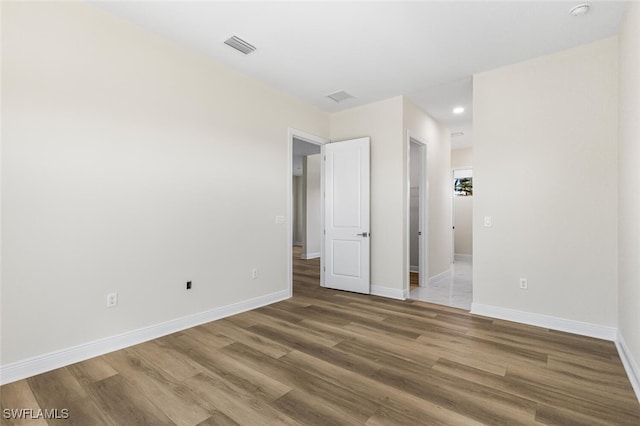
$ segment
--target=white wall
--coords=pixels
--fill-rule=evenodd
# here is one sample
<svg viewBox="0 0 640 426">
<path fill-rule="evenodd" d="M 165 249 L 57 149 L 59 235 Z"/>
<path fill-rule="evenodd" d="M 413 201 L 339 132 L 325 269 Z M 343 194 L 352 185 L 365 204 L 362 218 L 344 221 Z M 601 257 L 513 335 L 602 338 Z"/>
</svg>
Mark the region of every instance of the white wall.
<svg viewBox="0 0 640 426">
<path fill-rule="evenodd" d="M 406 98 L 403 98 L 403 155 L 406 159 L 406 144 L 408 132 L 413 137 L 427 143 L 428 215 L 428 248 L 429 278 L 449 270 L 452 259 L 452 200 L 451 177 L 451 161 L 450 154 L 451 148 L 450 131 L 432 118 Z M 408 216 L 406 210 L 406 197 L 404 203 L 404 222 L 406 222 Z M 403 247 L 406 256 L 407 245 L 405 239 Z M 404 177 L 403 184 L 406 189 L 406 177 Z M 404 223 L 405 230 L 410 224 Z M 406 176 L 406 168 L 402 175 Z M 409 277 L 404 277 L 406 281 Z"/>
<path fill-rule="evenodd" d="M 636 393 L 640 399 L 640 222 L 640 119 L 640 3 L 631 3 L 625 15 L 620 36 L 620 82 L 619 153 L 618 241 L 619 295 L 619 332 L 625 343 L 635 368 L 636 384 Z"/>
<path fill-rule="evenodd" d="M 2 2 L 2 306 L 2 365 L 20 360 L 230 304 L 287 290 L 287 224 L 275 224 L 274 216 L 287 214 L 287 142 L 289 126 L 328 138 L 329 116 L 325 113 L 82 2 Z M 105 308 L 106 293 L 115 291 L 120 295 L 117 308 Z M 259 267 L 259 279 L 252 281 L 250 267 Z M 186 292 L 185 281 L 193 280 L 193 290 Z"/>
<path fill-rule="evenodd" d="M 474 76 L 474 248 L 474 306 L 479 304 L 609 327 L 617 326 L 617 197 L 618 63 L 617 38 L 611 38 L 573 49 L 479 74 Z M 528 278 L 529 290 L 519 290 L 519 277 Z M 484 216 L 492 216 L 494 227 L 483 227 Z"/>
<path fill-rule="evenodd" d="M 319 257 L 321 249 L 321 154 L 312 155 L 306 156 L 304 160 L 304 176 L 306 183 L 305 207 L 306 219 L 305 223 L 306 225 L 303 257 L 307 259 Z"/>
</svg>

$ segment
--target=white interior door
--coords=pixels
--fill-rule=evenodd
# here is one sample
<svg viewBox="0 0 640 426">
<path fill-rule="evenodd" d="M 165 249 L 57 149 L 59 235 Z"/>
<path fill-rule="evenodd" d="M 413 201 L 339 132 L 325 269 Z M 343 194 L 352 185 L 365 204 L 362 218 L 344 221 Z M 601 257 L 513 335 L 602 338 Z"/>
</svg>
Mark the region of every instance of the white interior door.
<svg viewBox="0 0 640 426">
<path fill-rule="evenodd" d="M 325 229 L 323 251 L 324 287 L 361 293 L 370 293 L 370 139 L 362 138 L 332 143 L 323 146 L 324 154 L 324 217 Z"/>
</svg>

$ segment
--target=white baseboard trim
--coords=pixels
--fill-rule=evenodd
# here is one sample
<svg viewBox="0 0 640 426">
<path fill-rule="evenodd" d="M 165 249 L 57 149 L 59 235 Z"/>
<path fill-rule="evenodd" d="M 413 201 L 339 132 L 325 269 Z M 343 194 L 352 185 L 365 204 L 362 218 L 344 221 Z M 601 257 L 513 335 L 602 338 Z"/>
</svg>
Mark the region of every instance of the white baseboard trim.
<svg viewBox="0 0 640 426">
<path fill-rule="evenodd" d="M 447 270 L 440 273 L 429 278 L 429 282 L 430 284 L 442 279 L 449 278 L 451 273 L 450 270 Z"/>
<path fill-rule="evenodd" d="M 617 328 L 572 320 L 544 315 L 531 313 L 476 303 L 472 303 L 471 309 L 470 313 L 483 316 L 511 321 L 541 327 L 591 337 L 612 341 L 616 342 L 617 334 Z"/>
<path fill-rule="evenodd" d="M 629 348 L 626 343 L 621 333 L 618 330 L 616 345 L 620 357 L 637 398 L 640 403 L 640 369 L 637 363 L 634 359 Z"/>
<path fill-rule="evenodd" d="M 413 273 L 418 273 L 419 271 L 419 266 L 410 265 L 409 271 Z"/>
<path fill-rule="evenodd" d="M 96 340 L 72 347 L 0 366 L 0 384 L 2 385 L 26 378 L 98 356 L 134 345 L 202 324 L 223 318 L 284 300 L 289 298 L 289 290 L 284 290 L 278 292 L 183 317 L 116 335 Z"/>
<path fill-rule="evenodd" d="M 301 256 L 301 259 L 307 260 L 312 259 L 319 258 L 321 254 L 320 252 L 315 252 L 313 253 L 307 253 L 305 256 L 304 252 Z"/>
<path fill-rule="evenodd" d="M 295 246 L 301 246 L 303 245 L 302 242 L 303 241 L 293 241 L 292 245 Z"/>
<path fill-rule="evenodd" d="M 456 253 L 455 255 L 454 253 L 454 260 L 465 261 L 472 261 L 473 256 L 469 254 L 460 254 Z"/>
<path fill-rule="evenodd" d="M 383 297 L 401 300 L 406 300 L 406 290 L 402 289 L 398 289 L 381 286 L 371 285 L 370 288 L 370 294 Z"/>
</svg>

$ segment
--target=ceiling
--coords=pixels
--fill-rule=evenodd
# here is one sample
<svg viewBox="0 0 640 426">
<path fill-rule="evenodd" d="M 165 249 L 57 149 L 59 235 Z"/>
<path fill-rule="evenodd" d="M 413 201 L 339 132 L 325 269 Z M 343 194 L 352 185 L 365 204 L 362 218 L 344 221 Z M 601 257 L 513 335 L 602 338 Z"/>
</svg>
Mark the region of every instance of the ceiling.
<svg viewBox="0 0 640 426">
<path fill-rule="evenodd" d="M 203 54 L 329 112 L 333 112 L 404 94 L 429 114 L 446 125 L 452 133 L 464 131 L 464 136 L 452 137 L 452 148 L 470 146 L 472 141 L 472 74 L 595 41 L 618 33 L 626 2 L 606 1 L 591 2 L 591 12 L 581 17 L 570 16 L 569 9 L 582 1 L 501 1 L 497 2 L 429 1 L 392 2 L 372 1 L 277 2 L 161 1 L 92 1 L 95 5 L 153 31 L 164 37 Z M 222 43 L 234 34 L 258 48 L 246 56 Z M 325 96 L 340 90 L 348 91 L 354 98 L 337 103 Z M 453 115 L 452 108 L 459 105 L 466 107 L 463 114 Z"/>
</svg>

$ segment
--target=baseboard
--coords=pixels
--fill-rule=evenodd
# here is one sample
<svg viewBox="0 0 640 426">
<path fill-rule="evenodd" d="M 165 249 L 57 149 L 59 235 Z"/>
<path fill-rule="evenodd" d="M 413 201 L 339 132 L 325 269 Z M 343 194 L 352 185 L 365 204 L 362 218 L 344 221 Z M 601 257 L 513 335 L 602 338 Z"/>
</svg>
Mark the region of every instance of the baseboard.
<svg viewBox="0 0 640 426">
<path fill-rule="evenodd" d="M 419 273 L 419 266 L 416 266 L 412 265 L 409 267 L 409 271 L 413 273 Z"/>
<path fill-rule="evenodd" d="M 637 398 L 640 403 L 640 369 L 633 357 L 630 350 L 625 341 L 621 333 L 618 330 L 616 345 L 620 357 Z"/>
<path fill-rule="evenodd" d="M 447 278 L 450 276 L 450 270 L 447 270 L 440 273 L 429 278 L 429 283 L 431 284 L 439 280 Z"/>
<path fill-rule="evenodd" d="M 301 246 L 303 245 L 302 242 L 303 241 L 293 241 L 292 245 L 295 246 Z"/>
<path fill-rule="evenodd" d="M 617 329 L 613 327 L 599 325 L 561 318 L 544 315 L 531 313 L 476 303 L 472 303 L 471 312 L 469 313 L 483 316 L 511 321 L 575 334 L 607 340 L 615 342 L 617 337 Z"/>
<path fill-rule="evenodd" d="M 288 290 L 284 290 L 279 292 L 243 301 L 233 304 L 190 315 L 106 338 L 96 340 L 76 346 L 0 366 L 0 384 L 2 385 L 26 378 L 121 349 L 202 324 L 254 309 L 290 298 Z"/>
<path fill-rule="evenodd" d="M 473 256 L 469 254 L 456 254 L 458 253 L 454 254 L 454 260 L 463 261 L 472 261 Z"/>
<path fill-rule="evenodd" d="M 381 286 L 371 285 L 370 288 L 370 294 L 383 297 L 401 300 L 405 300 L 407 298 L 405 289 L 398 289 Z"/>
<path fill-rule="evenodd" d="M 301 256 L 301 259 L 308 260 L 312 259 L 319 258 L 321 254 L 320 252 L 315 252 L 313 253 L 307 253 L 305 256 L 304 252 Z"/>
</svg>

